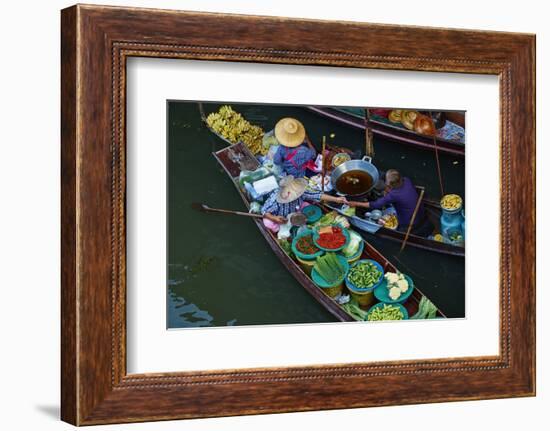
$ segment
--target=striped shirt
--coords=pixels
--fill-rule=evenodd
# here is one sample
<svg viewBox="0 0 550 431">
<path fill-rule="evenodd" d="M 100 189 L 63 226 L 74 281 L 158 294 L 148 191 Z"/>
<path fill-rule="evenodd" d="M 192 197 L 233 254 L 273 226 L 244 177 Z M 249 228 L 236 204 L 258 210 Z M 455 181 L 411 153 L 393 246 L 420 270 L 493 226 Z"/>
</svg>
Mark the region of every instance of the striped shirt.
<svg viewBox="0 0 550 431">
<path fill-rule="evenodd" d="M 301 207 L 304 201 L 312 201 L 319 202 L 322 194 L 321 192 L 312 192 L 307 190 L 297 199 L 288 203 L 280 203 L 276 201 L 278 190 L 271 193 L 263 205 L 261 209 L 262 214 L 270 213 L 274 215 L 286 217 L 290 214 L 299 210 Z"/>
</svg>

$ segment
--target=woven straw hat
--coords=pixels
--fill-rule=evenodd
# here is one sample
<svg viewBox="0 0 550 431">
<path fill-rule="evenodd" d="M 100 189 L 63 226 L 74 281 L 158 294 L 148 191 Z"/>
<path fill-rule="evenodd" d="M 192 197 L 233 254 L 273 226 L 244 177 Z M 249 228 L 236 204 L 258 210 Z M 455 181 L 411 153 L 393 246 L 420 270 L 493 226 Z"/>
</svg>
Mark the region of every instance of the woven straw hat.
<svg viewBox="0 0 550 431">
<path fill-rule="evenodd" d="M 287 147 L 296 147 L 303 143 L 305 136 L 305 129 L 301 122 L 293 118 L 284 118 L 279 120 L 275 127 L 275 136 L 280 144 Z"/>
<path fill-rule="evenodd" d="M 276 199 L 277 202 L 282 204 L 289 203 L 299 198 L 304 192 L 308 183 L 307 179 L 301 178 L 295 178 L 291 175 L 288 175 L 281 180 L 279 186 L 279 190 Z"/>
</svg>

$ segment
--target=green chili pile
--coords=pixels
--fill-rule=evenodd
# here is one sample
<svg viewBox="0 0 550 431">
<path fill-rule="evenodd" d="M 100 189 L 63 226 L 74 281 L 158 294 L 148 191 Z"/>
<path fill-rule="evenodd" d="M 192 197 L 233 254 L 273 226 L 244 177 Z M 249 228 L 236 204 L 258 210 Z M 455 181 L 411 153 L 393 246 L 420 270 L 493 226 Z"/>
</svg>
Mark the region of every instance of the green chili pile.
<svg viewBox="0 0 550 431">
<path fill-rule="evenodd" d="M 382 272 L 371 262 L 359 262 L 350 269 L 348 277 L 351 282 L 358 288 L 370 288 L 377 284 L 382 276 Z"/>
</svg>

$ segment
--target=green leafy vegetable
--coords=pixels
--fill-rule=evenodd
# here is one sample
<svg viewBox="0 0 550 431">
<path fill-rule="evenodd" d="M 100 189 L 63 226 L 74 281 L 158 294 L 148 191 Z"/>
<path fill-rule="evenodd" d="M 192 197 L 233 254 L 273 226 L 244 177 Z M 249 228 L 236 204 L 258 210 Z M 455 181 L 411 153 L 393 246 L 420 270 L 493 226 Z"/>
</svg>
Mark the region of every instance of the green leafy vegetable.
<svg viewBox="0 0 550 431">
<path fill-rule="evenodd" d="M 346 216 L 351 217 L 355 216 L 356 212 L 356 208 L 354 207 L 347 207 L 344 209 L 342 209 L 342 213 Z"/>
<path fill-rule="evenodd" d="M 287 239 L 278 239 L 278 242 L 281 247 L 286 254 L 290 256 L 294 255 L 293 254 L 291 244 Z"/>
<path fill-rule="evenodd" d="M 420 301 L 418 310 L 416 314 L 411 317 L 411 319 L 427 319 L 436 318 L 437 308 L 430 300 L 423 296 Z"/>
<path fill-rule="evenodd" d="M 342 305 L 342 308 L 349 314 L 357 320 L 362 321 L 366 320 L 367 312 L 359 307 L 356 301 L 352 300 L 347 303 Z"/>
<path fill-rule="evenodd" d="M 314 266 L 314 268 L 319 275 L 329 284 L 333 284 L 344 278 L 345 274 L 345 270 L 342 264 L 338 258 L 334 253 L 328 253 L 323 256 L 318 257 Z"/>
<path fill-rule="evenodd" d="M 349 242 L 343 250 L 342 248 L 342 254 L 343 252 L 344 256 L 349 257 L 354 256 L 357 252 L 358 251 L 362 241 L 362 237 L 357 233 L 351 230 L 349 230 L 350 237 L 350 241 Z"/>
</svg>

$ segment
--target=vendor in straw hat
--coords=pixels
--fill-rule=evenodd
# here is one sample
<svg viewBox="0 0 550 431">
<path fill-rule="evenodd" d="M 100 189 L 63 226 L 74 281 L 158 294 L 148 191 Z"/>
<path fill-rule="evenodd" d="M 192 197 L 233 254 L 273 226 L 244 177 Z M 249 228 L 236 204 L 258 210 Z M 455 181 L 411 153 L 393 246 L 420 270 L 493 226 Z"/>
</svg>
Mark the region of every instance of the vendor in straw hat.
<svg viewBox="0 0 550 431">
<path fill-rule="evenodd" d="M 336 197 L 324 194 L 320 192 L 313 192 L 306 189 L 308 182 L 305 178 L 295 178 L 291 175 L 282 178 L 279 184 L 279 188 L 270 194 L 260 210 L 267 220 L 266 227 L 273 228 L 277 227 L 271 223 L 281 224 L 285 223 L 288 215 L 299 210 L 306 205 L 306 201 L 326 201 L 340 203 L 348 203 L 344 197 Z"/>
<path fill-rule="evenodd" d="M 297 178 L 303 177 L 306 173 L 307 168 L 313 169 L 315 165 L 314 161 L 316 157 L 316 153 L 315 149 L 306 135 L 305 129 L 301 122 L 293 118 L 284 118 L 279 120 L 275 127 L 275 137 L 280 145 L 273 158 L 273 163 L 282 167 L 284 172 Z"/>
</svg>

